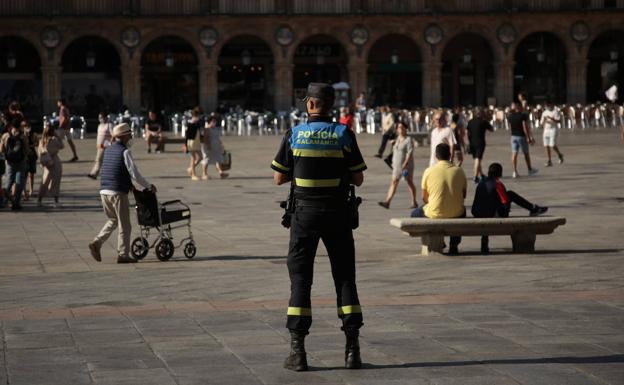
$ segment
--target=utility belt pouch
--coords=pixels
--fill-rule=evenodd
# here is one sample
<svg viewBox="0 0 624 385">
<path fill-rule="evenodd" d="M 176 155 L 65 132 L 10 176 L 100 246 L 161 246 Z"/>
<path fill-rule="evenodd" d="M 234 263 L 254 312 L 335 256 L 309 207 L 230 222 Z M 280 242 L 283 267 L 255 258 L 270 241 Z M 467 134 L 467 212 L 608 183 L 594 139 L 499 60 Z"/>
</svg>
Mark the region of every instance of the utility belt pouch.
<svg viewBox="0 0 624 385">
<path fill-rule="evenodd" d="M 351 185 L 350 188 L 349 195 L 347 201 L 347 205 L 350 217 L 351 228 L 355 230 L 359 227 L 359 206 L 362 201 L 361 197 L 357 197 L 355 194 L 355 186 Z"/>
<path fill-rule="evenodd" d="M 287 200 L 280 202 L 280 207 L 284 209 L 284 213 L 282 217 L 281 223 L 283 227 L 287 228 L 287 229 L 291 227 L 291 223 L 292 215 L 295 209 L 294 188 L 294 184 L 291 184 L 290 191 Z"/>
</svg>

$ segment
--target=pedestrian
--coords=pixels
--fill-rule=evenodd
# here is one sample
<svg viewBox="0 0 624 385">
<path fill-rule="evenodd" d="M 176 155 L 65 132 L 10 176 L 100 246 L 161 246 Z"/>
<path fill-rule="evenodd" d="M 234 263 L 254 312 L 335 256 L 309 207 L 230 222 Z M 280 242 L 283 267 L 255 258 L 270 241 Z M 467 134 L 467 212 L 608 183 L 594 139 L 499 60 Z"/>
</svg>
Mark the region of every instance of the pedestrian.
<svg viewBox="0 0 624 385">
<path fill-rule="evenodd" d="M 70 159 L 70 162 L 76 162 L 80 158 L 78 158 L 75 145 L 73 141 L 71 130 L 71 119 L 70 112 L 66 104 L 65 99 L 62 98 L 57 100 L 57 105 L 59 109 L 58 115 L 59 119 L 59 128 L 56 134 L 61 140 L 67 140 L 70 148 L 74 156 Z"/>
<path fill-rule="evenodd" d="M 209 165 L 214 165 L 219 173 L 221 179 L 227 178 L 230 175 L 223 170 L 222 165 L 224 162 L 224 158 L 223 154 L 225 149 L 221 137 L 221 132 L 219 127 L 217 127 L 217 117 L 211 115 L 206 123 L 204 137 L 202 145 L 202 179 L 206 180 L 210 179 L 208 172 Z"/>
<path fill-rule="evenodd" d="M 396 137 L 395 126 L 395 121 L 393 112 L 389 106 L 385 106 L 381 108 L 381 116 L 382 140 L 379 148 L 377 152 L 374 156 L 378 158 L 382 158 L 384 152 L 388 141 L 393 139 Z"/>
<path fill-rule="evenodd" d="M 24 193 L 24 200 L 29 200 L 33 193 L 34 189 L 34 179 L 37 169 L 37 162 L 38 158 L 37 147 L 39 140 L 36 133 L 32 129 L 31 125 L 26 120 L 22 120 L 21 124 L 21 128 L 28 141 L 28 150 L 26 162 L 26 185 Z"/>
<path fill-rule="evenodd" d="M 151 146 L 154 141 L 157 145 L 155 150 L 158 154 L 162 149 L 164 141 L 164 137 L 162 132 L 163 128 L 162 122 L 154 110 L 149 110 L 147 119 L 145 123 L 145 137 L 147 144 L 147 152 L 151 154 Z"/>
<path fill-rule="evenodd" d="M 7 124 L 7 132 L 3 134 L 0 140 L 0 152 L 4 153 L 6 159 L 7 169 L 7 181 L 5 189 L 6 194 L 11 195 L 13 188 L 15 188 L 12 199 L 11 210 L 15 211 L 22 210 L 21 201 L 22 194 L 26 177 L 26 172 L 28 148 L 28 141 L 21 129 L 21 122 L 18 120 L 13 120 Z"/>
<path fill-rule="evenodd" d="M 353 130 L 353 118 L 354 120 L 353 114 L 350 107 L 349 106 L 345 106 L 340 108 L 340 114 L 339 123 L 344 125 L 351 130 Z"/>
<path fill-rule="evenodd" d="M 457 143 L 454 149 L 454 158 L 457 162 L 457 166 L 461 167 L 463 163 L 464 157 L 463 158 L 465 144 L 464 143 L 464 139 L 466 135 L 465 124 L 465 119 L 463 113 L 459 107 L 455 107 L 451 116 L 451 128 L 454 134 L 456 143 Z"/>
<path fill-rule="evenodd" d="M 60 188 L 62 176 L 62 162 L 58 155 L 60 150 L 64 148 L 63 141 L 55 135 L 54 127 L 47 123 L 44 127 L 43 133 L 38 145 L 38 151 L 40 160 L 43 170 L 42 181 L 39 190 L 37 202 L 37 206 L 41 208 L 43 197 L 53 196 L 55 208 L 59 206 L 59 202 Z"/>
<path fill-rule="evenodd" d="M 528 210 L 531 216 L 536 216 L 547 212 L 548 207 L 539 206 L 532 203 L 513 191 L 507 190 L 504 185 L 500 180 L 503 173 L 502 165 L 498 163 L 492 163 L 489 167 L 488 172 L 488 176 L 481 179 L 476 189 L 471 211 L 473 216 L 478 218 L 501 217 L 501 218 L 508 217 L 511 209 L 511 203 L 515 203 L 519 206 Z M 481 241 L 481 252 L 485 254 L 489 253 L 489 240 L 488 236 L 482 236 Z"/>
<path fill-rule="evenodd" d="M 446 114 L 441 110 L 436 110 L 434 113 L 432 118 L 434 127 L 430 134 L 430 158 L 429 167 L 433 166 L 437 162 L 436 153 L 435 153 L 437 145 L 441 143 L 446 143 L 451 148 L 451 162 L 453 162 L 453 158 L 457 144 L 455 135 L 451 128 L 447 126 Z"/>
<path fill-rule="evenodd" d="M 97 179 L 100 172 L 102 162 L 104 153 L 104 149 L 111 144 L 112 136 L 112 124 L 109 120 L 108 115 L 104 112 L 99 112 L 99 123 L 97 131 L 96 146 L 96 154 L 93 167 L 90 172 L 87 176 L 93 180 Z"/>
<path fill-rule="evenodd" d="M 517 164 L 518 152 L 522 150 L 528 170 L 528 175 L 534 175 L 539 171 L 531 166 L 531 160 L 529 150 L 529 144 L 533 145 L 535 141 L 532 135 L 528 122 L 528 116 L 521 111 L 516 102 L 512 102 L 507 119 L 510 127 L 511 135 L 512 163 L 513 170 L 512 177 L 516 179 L 519 175 L 517 169 Z"/>
<path fill-rule="evenodd" d="M 407 134 L 407 123 L 403 121 L 399 121 L 396 125 L 396 131 L 398 135 L 393 144 L 392 170 L 392 177 L 386 200 L 378 203 L 381 206 L 388 209 L 395 193 L 400 180 L 403 177 L 407 183 L 411 198 L 411 208 L 417 208 L 416 192 L 416 188 L 413 181 L 413 174 L 414 168 L 413 151 L 415 147 L 412 139 Z"/>
<path fill-rule="evenodd" d="M 20 103 L 16 101 L 13 101 L 9 104 L 5 118 L 7 122 L 18 121 L 22 122 L 21 121 L 25 120 L 25 117 L 22 111 L 22 109 Z"/>
<path fill-rule="evenodd" d="M 202 143 L 201 138 L 201 131 L 203 128 L 203 120 L 200 119 L 202 112 L 199 107 L 195 107 L 191 112 L 192 116 L 189 122 L 187 123 L 187 127 L 185 132 L 186 142 L 186 147 L 187 151 L 190 155 L 190 163 L 187 172 L 190 176 L 192 180 L 196 181 L 200 180 L 200 177 L 196 175 L 196 167 L 202 161 L 201 146 Z"/>
<path fill-rule="evenodd" d="M 478 183 L 480 178 L 483 177 L 482 164 L 482 160 L 486 145 L 486 141 L 485 139 L 487 131 L 493 132 L 493 127 L 484 117 L 484 112 L 481 108 L 477 107 L 474 112 L 473 118 L 468 123 L 467 128 L 468 140 L 469 142 L 468 151 L 472 156 L 474 160 L 473 174 L 475 183 Z"/>
<path fill-rule="evenodd" d="M 345 367 L 351 369 L 361 368 L 361 361 L 358 337 L 363 318 L 357 292 L 355 274 L 355 252 L 352 228 L 356 224 L 352 221 L 353 213 L 346 207 L 351 183 L 359 187 L 363 181 L 363 172 L 366 167 L 356 140 L 355 134 L 343 125 L 332 123 L 331 110 L 335 99 L 333 86 L 323 83 L 310 83 L 304 100 L 310 117 L 308 123 L 298 125 L 286 132 L 272 166 L 277 186 L 291 181 L 295 209 L 290 222 L 290 241 L 287 263 L 291 285 L 291 290 L 286 325 L 291 335 L 291 351 L 283 367 L 296 371 L 308 370 L 304 341 L 312 322 L 312 313 L 310 295 L 313 278 L 314 260 L 319 240 L 323 241 L 329 257 L 337 295 L 338 314 L 346 337 L 345 358 Z"/>
<path fill-rule="evenodd" d="M 156 194 L 156 187 L 148 182 L 140 173 L 136 165 L 130 150 L 132 143 L 132 132 L 130 126 L 124 122 L 115 126 L 112 133 L 113 143 L 105 149 L 100 178 L 101 188 L 100 193 L 103 209 L 108 220 L 99 233 L 88 246 L 92 256 L 96 261 L 101 262 L 101 246 L 110 236 L 114 230 L 118 227 L 117 263 L 134 263 L 138 261 L 129 255 L 130 250 L 131 228 L 128 193 L 134 188 L 133 181 Z"/>
<path fill-rule="evenodd" d="M 558 126 L 561 122 L 561 113 L 553 106 L 552 102 L 548 101 L 546 103 L 546 109 L 541 116 L 541 122 L 543 129 L 543 143 L 547 158 L 546 167 L 552 167 L 551 151 L 555 151 L 558 156 L 558 161 L 560 165 L 564 162 L 564 158 L 557 145 L 557 139 L 559 135 L 559 128 Z"/>
<path fill-rule="evenodd" d="M 423 174 L 421 186 L 422 190 L 422 199 L 425 205 L 416 209 L 411 213 L 411 217 L 428 218 L 432 219 L 455 218 L 462 218 L 466 216 L 464 204 L 464 200 L 466 196 L 467 184 L 465 174 L 462 168 L 454 165 L 451 161 L 451 147 L 446 143 L 439 143 L 435 149 L 435 154 L 438 162 L 426 169 Z M 457 255 L 461 237 L 450 236 L 449 255 Z"/>
</svg>

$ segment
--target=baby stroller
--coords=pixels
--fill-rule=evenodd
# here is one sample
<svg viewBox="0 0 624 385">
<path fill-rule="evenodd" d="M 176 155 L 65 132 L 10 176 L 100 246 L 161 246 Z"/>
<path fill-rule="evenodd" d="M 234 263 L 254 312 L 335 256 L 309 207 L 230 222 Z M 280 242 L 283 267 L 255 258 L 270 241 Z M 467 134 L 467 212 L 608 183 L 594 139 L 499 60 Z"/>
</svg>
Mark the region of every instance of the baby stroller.
<svg viewBox="0 0 624 385">
<path fill-rule="evenodd" d="M 184 204 L 179 200 L 175 200 L 159 203 L 154 192 L 147 190 L 141 191 L 133 189 L 136 205 L 136 209 L 141 236 L 134 239 L 131 245 L 131 255 L 138 260 L 144 259 L 150 249 L 154 248 L 157 258 L 162 261 L 167 261 L 173 256 L 175 247 L 173 241 L 172 229 L 187 227 L 188 231 L 188 237 L 182 238 L 177 246 L 179 248 L 184 242 L 184 247 L 183 251 L 186 258 L 190 259 L 194 257 L 196 253 L 196 248 L 191 229 L 191 211 L 188 205 Z M 155 240 L 150 244 L 149 239 L 150 231 L 154 227 L 158 233 Z"/>
</svg>

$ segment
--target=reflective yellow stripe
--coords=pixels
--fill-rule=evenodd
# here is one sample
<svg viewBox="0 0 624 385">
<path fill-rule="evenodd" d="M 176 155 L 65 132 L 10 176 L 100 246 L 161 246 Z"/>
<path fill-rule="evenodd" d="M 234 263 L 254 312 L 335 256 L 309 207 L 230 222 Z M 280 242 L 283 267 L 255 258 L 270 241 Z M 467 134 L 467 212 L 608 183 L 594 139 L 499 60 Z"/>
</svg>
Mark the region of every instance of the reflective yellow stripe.
<svg viewBox="0 0 624 385">
<path fill-rule="evenodd" d="M 293 156 L 302 157 L 314 157 L 335 158 L 343 158 L 344 156 L 342 150 L 327 150 L 305 149 L 293 149 Z"/>
<path fill-rule="evenodd" d="M 351 147 L 345 146 L 343 146 L 343 149 L 348 152 L 351 152 Z"/>
<path fill-rule="evenodd" d="M 292 307 L 288 307 L 287 315 L 292 316 L 310 316 L 312 315 L 311 310 L 311 308 Z"/>
<path fill-rule="evenodd" d="M 356 171 L 362 169 L 366 167 L 366 165 L 364 162 L 360 164 L 349 168 L 350 171 Z"/>
<path fill-rule="evenodd" d="M 282 165 L 274 160 L 272 161 L 272 165 L 284 171 L 290 171 L 290 168 L 287 167 Z"/>
<path fill-rule="evenodd" d="M 338 307 L 338 315 L 344 315 L 358 313 L 362 313 L 360 305 L 350 305 L 346 306 Z"/>
<path fill-rule="evenodd" d="M 295 185 L 302 187 L 338 187 L 340 184 L 340 179 L 309 179 L 295 178 Z"/>
</svg>

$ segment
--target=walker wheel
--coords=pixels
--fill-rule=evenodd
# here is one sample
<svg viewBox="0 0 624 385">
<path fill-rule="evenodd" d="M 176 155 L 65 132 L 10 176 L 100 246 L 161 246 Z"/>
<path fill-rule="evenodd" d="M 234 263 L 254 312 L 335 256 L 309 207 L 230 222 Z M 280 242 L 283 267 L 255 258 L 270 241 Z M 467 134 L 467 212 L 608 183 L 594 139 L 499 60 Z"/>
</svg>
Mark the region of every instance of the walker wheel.
<svg viewBox="0 0 624 385">
<path fill-rule="evenodd" d="M 157 243 L 156 248 L 156 254 L 157 258 L 161 261 L 167 261 L 173 256 L 174 250 L 174 246 L 171 240 L 167 238 L 163 238 Z"/>
<path fill-rule="evenodd" d="M 189 241 L 184 247 L 184 254 L 186 258 L 191 259 L 196 255 L 196 247 L 193 241 Z"/>
<path fill-rule="evenodd" d="M 131 253 L 134 258 L 138 260 L 142 260 L 147 254 L 149 250 L 149 244 L 146 238 L 141 237 L 137 237 L 132 241 L 131 248 Z"/>
</svg>

